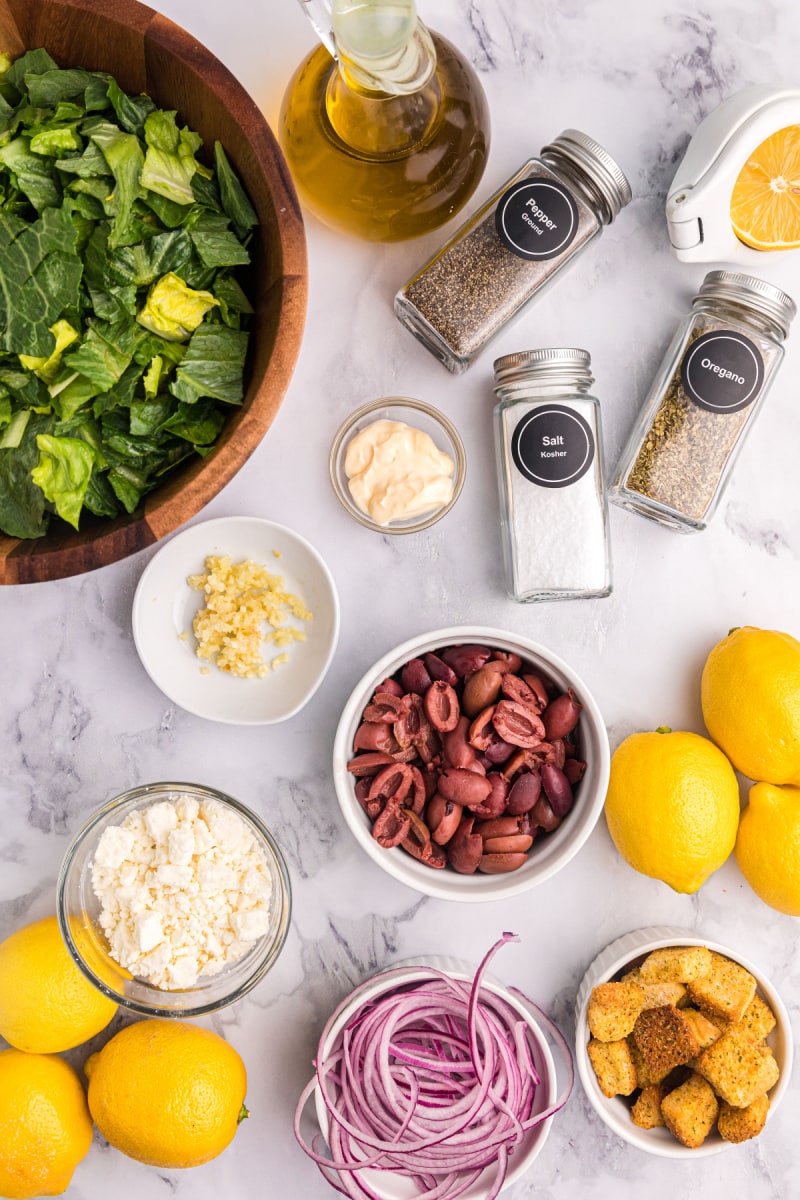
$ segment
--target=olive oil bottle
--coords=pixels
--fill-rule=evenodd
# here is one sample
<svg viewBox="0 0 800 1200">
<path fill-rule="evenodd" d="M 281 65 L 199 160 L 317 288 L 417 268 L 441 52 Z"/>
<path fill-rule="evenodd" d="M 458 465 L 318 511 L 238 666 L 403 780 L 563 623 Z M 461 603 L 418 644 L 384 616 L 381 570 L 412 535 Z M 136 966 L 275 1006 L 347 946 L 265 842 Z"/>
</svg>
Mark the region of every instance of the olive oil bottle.
<svg viewBox="0 0 800 1200">
<path fill-rule="evenodd" d="M 285 93 L 280 121 L 280 140 L 300 195 L 309 210 L 331 227 L 373 241 L 397 241 L 421 235 L 445 223 L 467 202 L 481 178 L 488 153 L 490 119 L 482 87 L 470 63 L 445 39 L 428 31 L 417 18 L 414 0 L 300 0 L 323 42 L 300 64 Z"/>
</svg>

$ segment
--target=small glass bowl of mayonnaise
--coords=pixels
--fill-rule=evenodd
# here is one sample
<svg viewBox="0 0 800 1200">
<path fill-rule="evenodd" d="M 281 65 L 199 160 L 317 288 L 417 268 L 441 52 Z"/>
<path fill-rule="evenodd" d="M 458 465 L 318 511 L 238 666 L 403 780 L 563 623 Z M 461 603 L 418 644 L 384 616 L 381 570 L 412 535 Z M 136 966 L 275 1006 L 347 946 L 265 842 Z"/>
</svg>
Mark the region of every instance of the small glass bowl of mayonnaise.
<svg viewBox="0 0 800 1200">
<path fill-rule="evenodd" d="M 329 471 L 332 485 L 338 499 L 347 512 L 364 527 L 385 534 L 411 534 L 427 529 L 448 513 L 460 495 L 466 476 L 466 455 L 461 437 L 449 419 L 430 405 L 409 397 L 385 397 L 363 405 L 351 413 L 336 433 L 330 450 Z"/>
</svg>

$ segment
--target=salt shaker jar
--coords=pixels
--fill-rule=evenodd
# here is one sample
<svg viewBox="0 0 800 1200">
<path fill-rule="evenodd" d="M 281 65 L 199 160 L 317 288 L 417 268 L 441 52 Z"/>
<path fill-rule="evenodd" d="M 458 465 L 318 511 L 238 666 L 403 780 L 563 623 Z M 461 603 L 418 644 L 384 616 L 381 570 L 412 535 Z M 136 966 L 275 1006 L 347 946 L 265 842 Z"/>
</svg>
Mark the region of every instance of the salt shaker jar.
<svg viewBox="0 0 800 1200">
<path fill-rule="evenodd" d="M 590 355 L 583 349 L 543 349 L 505 355 L 494 363 L 496 403 L 494 425 L 501 507 L 501 529 L 507 589 L 513 599 L 521 601 L 603 597 L 611 593 L 611 563 L 603 472 L 599 401 L 589 392 L 593 382 Z"/>
<path fill-rule="evenodd" d="M 776 286 L 743 273 L 719 270 L 708 272 L 660 367 L 619 464 L 611 488 L 612 501 L 679 532 L 703 531 L 716 510 L 736 457 L 768 391 L 784 355 L 783 343 L 797 310 L 793 300 Z"/>
<path fill-rule="evenodd" d="M 566 130 L 543 149 L 539 157 L 528 160 L 416 273 L 395 296 L 395 312 L 401 322 L 453 373 L 462 373 L 494 335 L 531 300 L 538 295 L 631 200 L 630 185 L 616 161 L 596 142 L 578 130 Z"/>
</svg>

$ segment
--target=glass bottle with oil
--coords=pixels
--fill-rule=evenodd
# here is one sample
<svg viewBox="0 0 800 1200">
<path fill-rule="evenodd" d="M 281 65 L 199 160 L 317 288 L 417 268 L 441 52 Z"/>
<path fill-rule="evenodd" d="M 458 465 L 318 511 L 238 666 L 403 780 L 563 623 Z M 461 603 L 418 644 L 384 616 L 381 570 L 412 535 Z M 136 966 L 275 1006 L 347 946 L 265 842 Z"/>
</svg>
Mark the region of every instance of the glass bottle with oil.
<svg viewBox="0 0 800 1200">
<path fill-rule="evenodd" d="M 280 121 L 280 140 L 303 202 L 318 218 L 336 229 L 373 241 L 397 241 L 421 235 L 445 223 L 466 203 L 481 179 L 489 149 L 489 117 L 484 91 L 471 65 L 446 39 L 430 33 L 418 19 L 414 0 L 299 0 L 323 42 L 300 64 L 285 93 Z"/>
</svg>

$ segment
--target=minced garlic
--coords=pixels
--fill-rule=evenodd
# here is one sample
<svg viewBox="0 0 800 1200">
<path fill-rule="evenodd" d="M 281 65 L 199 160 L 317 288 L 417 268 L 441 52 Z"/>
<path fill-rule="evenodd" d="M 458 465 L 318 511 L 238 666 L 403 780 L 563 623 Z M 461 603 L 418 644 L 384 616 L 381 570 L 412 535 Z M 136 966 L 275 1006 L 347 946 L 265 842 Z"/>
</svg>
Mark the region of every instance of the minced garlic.
<svg viewBox="0 0 800 1200">
<path fill-rule="evenodd" d="M 313 616 L 300 597 L 284 590 L 283 577 L 269 573 L 264 565 L 249 559 L 235 564 L 228 555 L 210 555 L 205 560 L 206 573 L 188 577 L 188 586 L 205 593 L 205 605 L 194 618 L 192 627 L 197 643 L 196 653 L 198 658 L 212 661 L 221 670 L 242 678 L 260 678 L 290 658 L 287 653 L 276 655 L 269 664 L 261 654 L 266 643 L 281 648 L 306 639 L 305 631 L 286 623 L 288 615 L 307 622 Z M 271 632 L 264 633 L 264 621 L 271 627 Z"/>
</svg>

